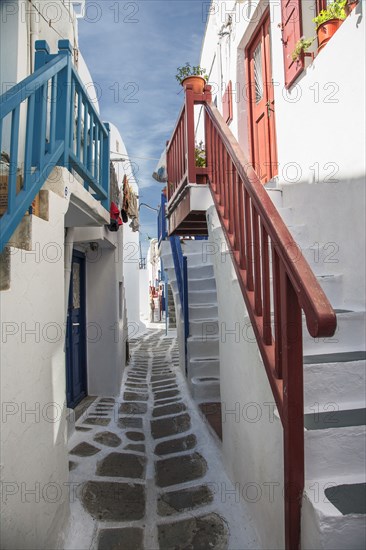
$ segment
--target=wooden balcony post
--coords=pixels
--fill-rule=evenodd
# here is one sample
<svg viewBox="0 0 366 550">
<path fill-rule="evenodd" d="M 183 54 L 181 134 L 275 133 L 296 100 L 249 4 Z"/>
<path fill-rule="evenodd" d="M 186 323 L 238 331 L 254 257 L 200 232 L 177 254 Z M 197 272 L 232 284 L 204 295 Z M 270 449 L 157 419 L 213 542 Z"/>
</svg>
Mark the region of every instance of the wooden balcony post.
<svg viewBox="0 0 366 550">
<path fill-rule="evenodd" d="M 303 375 L 302 352 L 302 321 L 301 310 L 296 293 L 282 264 L 280 264 L 280 273 L 282 328 L 282 357 L 283 379 L 283 408 L 284 450 L 284 472 L 285 522 L 285 537 L 286 549 L 296 550 L 300 548 L 301 509 L 304 481 L 304 433 L 303 400 Z"/>
<path fill-rule="evenodd" d="M 186 145 L 186 149 L 188 173 L 188 184 L 196 184 L 195 148 L 195 140 L 194 117 L 194 94 L 193 89 L 191 85 L 187 85 L 185 91 L 185 105 Z"/>
</svg>

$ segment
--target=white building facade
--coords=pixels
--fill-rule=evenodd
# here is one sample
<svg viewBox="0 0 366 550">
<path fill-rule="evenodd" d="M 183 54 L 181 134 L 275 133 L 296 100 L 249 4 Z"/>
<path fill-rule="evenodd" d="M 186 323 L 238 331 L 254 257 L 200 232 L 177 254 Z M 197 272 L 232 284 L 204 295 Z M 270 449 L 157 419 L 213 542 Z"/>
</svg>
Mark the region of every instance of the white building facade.
<svg viewBox="0 0 366 550">
<path fill-rule="evenodd" d="M 338 329 L 335 338 L 319 342 L 304 339 L 304 355 L 322 355 L 323 369 L 305 365 L 305 416 L 315 408 L 324 413 L 332 402 L 336 411 L 362 408 L 366 404 L 358 389 L 365 384 L 365 360 L 354 365 L 352 388 L 346 397 L 336 390 L 345 383 L 350 371 L 347 355 L 330 358 L 330 352 L 346 353 L 365 349 L 365 211 L 364 56 L 357 53 L 364 52 L 365 2 L 351 2 L 348 16 L 326 46 L 318 52 L 316 39 L 303 58 L 293 62 L 292 54 L 298 40 L 316 36 L 313 19 L 323 6 L 314 1 L 285 2 L 264 0 L 255 2 L 233 1 L 204 3 L 203 10 L 207 25 L 199 63 L 207 72 L 213 100 L 243 151 L 249 166 L 253 166 L 294 237 L 300 251 L 306 258 L 338 315 Z M 218 300 L 223 451 L 228 473 L 240 489 L 241 498 L 249 503 L 263 548 L 284 548 L 283 485 L 283 431 L 236 275 L 215 208 L 211 207 L 207 213 L 209 235 L 208 252 L 214 263 Z M 365 542 L 361 517 L 354 514 L 343 516 L 327 499 L 323 492 L 329 485 L 356 484 L 364 478 L 364 466 L 354 458 L 358 451 L 357 437 L 365 443 L 364 428 L 350 425 L 346 428 L 305 432 L 305 494 L 303 502 L 301 539 L 303 548 L 362 548 Z M 338 382 L 327 379 L 331 360 L 336 362 Z M 334 443 L 334 459 L 329 457 L 330 441 Z M 322 385 L 335 391 L 319 393 Z M 319 489 L 318 497 L 311 494 L 315 484 Z M 342 438 L 348 438 L 348 449 L 343 447 Z M 199 124 L 196 136 L 204 136 Z M 352 338 L 352 322 L 358 327 Z M 342 464 L 348 464 L 346 477 Z"/>
<path fill-rule="evenodd" d="M 133 282 L 132 266 L 124 268 L 129 242 L 138 243 L 138 231 L 131 236 L 128 224 L 122 224 L 117 231 L 110 231 L 111 217 L 108 205 L 96 199 L 73 169 L 61 166 L 51 166 L 48 176 L 38 195 L 33 213 L 23 218 L 1 255 L 1 390 L 2 412 L 1 447 L 2 483 L 2 548 L 51 548 L 62 547 L 65 526 L 69 515 L 70 492 L 67 441 L 74 428 L 75 407 L 81 415 L 93 396 L 116 396 L 119 392 L 123 371 L 127 360 L 128 322 L 139 323 L 138 255 L 134 267 L 137 275 Z M 35 42 L 46 41 L 51 54 L 57 54 L 60 39 L 69 40 L 72 63 L 91 98 L 96 118 L 99 112 L 92 78 L 78 46 L 78 17 L 72 2 L 2 2 L 0 26 L 1 36 L 1 94 L 34 72 Z M 116 178 L 112 178 L 110 198 L 120 211 L 122 204 L 121 186 L 124 174 L 116 162 L 115 168 Z M 18 162 L 20 173 L 27 123 L 26 113 L 21 106 L 19 133 L 20 139 Z M 5 160 L 10 146 L 10 123 L 5 119 L 2 137 L 2 170 L 7 169 Z M 118 129 L 111 125 L 110 132 L 111 145 L 118 141 L 127 161 L 128 156 Z M 85 11 L 85 3 L 77 2 L 77 9 Z"/>
</svg>

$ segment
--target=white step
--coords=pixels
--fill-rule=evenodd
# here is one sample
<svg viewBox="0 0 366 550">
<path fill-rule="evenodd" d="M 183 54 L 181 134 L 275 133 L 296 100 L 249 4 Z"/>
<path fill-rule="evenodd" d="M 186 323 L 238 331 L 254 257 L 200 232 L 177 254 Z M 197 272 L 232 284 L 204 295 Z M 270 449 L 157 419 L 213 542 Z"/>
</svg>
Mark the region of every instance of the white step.
<svg viewBox="0 0 366 550">
<path fill-rule="evenodd" d="M 359 360 L 351 354 L 340 354 L 340 356 L 328 356 L 328 359 L 332 359 L 332 362 L 326 362 L 304 363 L 304 404 L 306 412 L 310 412 L 310 408 L 315 409 L 318 405 L 324 412 L 329 403 L 335 403 L 342 408 L 350 408 L 360 406 L 365 403 L 366 371 L 366 359 Z"/>
<path fill-rule="evenodd" d="M 365 312 L 339 312 L 337 315 L 337 328 L 333 337 L 327 338 L 312 338 L 305 327 L 305 320 L 304 318 L 303 341 L 303 347 L 304 355 L 318 355 L 326 353 L 331 353 L 366 350 L 366 316 Z"/>
<path fill-rule="evenodd" d="M 207 290 L 203 290 L 195 291 L 189 290 L 188 294 L 188 298 L 189 304 L 195 305 L 196 304 L 213 304 L 213 305 L 217 304 L 217 294 L 216 289 L 211 289 Z"/>
<path fill-rule="evenodd" d="M 213 376 L 219 378 L 220 376 L 220 363 L 219 359 L 196 358 L 190 360 L 187 365 L 188 371 L 188 378 L 190 379 L 194 377 L 209 377 Z"/>
<path fill-rule="evenodd" d="M 293 238 L 297 244 L 301 249 L 306 247 L 309 237 L 308 238 L 309 233 L 309 229 L 307 225 L 291 225 L 293 226 L 288 226 L 288 228 Z"/>
<path fill-rule="evenodd" d="M 188 268 L 193 267 L 201 266 L 212 265 L 212 247 L 208 249 L 206 244 L 206 248 L 202 251 L 191 254 L 186 254 L 187 260 Z"/>
<path fill-rule="evenodd" d="M 188 279 L 202 279 L 213 278 L 214 276 L 213 266 L 208 264 L 203 264 L 205 265 L 198 266 L 188 267 Z"/>
<path fill-rule="evenodd" d="M 187 255 L 197 253 L 202 253 L 202 252 L 207 250 L 208 240 L 185 240 L 181 242 L 183 254 Z"/>
<path fill-rule="evenodd" d="M 326 477 L 332 477 L 349 472 L 360 476 L 365 472 L 366 454 L 366 442 L 365 409 L 345 410 L 338 410 L 338 403 L 329 404 L 327 411 L 314 412 L 305 416 L 305 478 L 314 480 Z"/>
<path fill-rule="evenodd" d="M 196 399 L 200 399 L 204 400 L 211 399 L 215 401 L 220 400 L 220 381 L 219 377 L 209 376 L 204 376 L 200 377 L 194 377 L 190 380 L 189 384 L 192 396 Z"/>
<path fill-rule="evenodd" d="M 208 290 L 216 290 L 216 281 L 214 277 L 209 277 L 211 278 L 201 279 L 197 279 L 189 278 L 188 283 L 188 285 L 189 291 Z"/>
<path fill-rule="evenodd" d="M 274 189 L 265 187 L 265 189 L 267 192 L 273 203 L 276 207 L 277 209 L 282 207 L 282 191 L 281 189 L 273 188 Z"/>
<path fill-rule="evenodd" d="M 336 506 L 340 507 L 344 504 L 345 500 L 341 490 L 345 487 L 350 492 L 356 485 L 360 490 L 360 484 L 365 483 L 365 477 L 353 475 L 342 478 L 336 478 L 329 476 L 321 480 L 306 480 L 302 509 L 301 549 L 305 550 L 317 550 L 321 549 L 338 550 L 360 550 L 366 547 L 365 515 L 358 513 L 343 514 Z M 327 499 L 328 490 L 333 490 L 337 501 L 335 505 Z"/>
<path fill-rule="evenodd" d="M 318 274 L 316 277 L 319 283 L 327 297 L 333 308 L 341 308 L 343 304 L 343 283 L 342 285 L 343 278 L 343 274 Z"/>
<path fill-rule="evenodd" d="M 217 305 L 209 304 L 199 305 L 195 305 L 189 304 L 189 321 L 200 320 L 210 320 L 218 318 L 218 309 Z"/>
<path fill-rule="evenodd" d="M 190 320 L 190 336 L 204 339 L 210 336 L 219 336 L 219 324 L 218 319 L 209 319 L 207 320 Z"/>
<path fill-rule="evenodd" d="M 219 337 L 209 337 L 206 339 L 197 338 L 190 336 L 187 340 L 187 349 L 189 361 L 193 358 L 219 358 Z"/>
<path fill-rule="evenodd" d="M 291 226 L 295 225 L 294 218 L 294 209 L 290 207 L 278 207 L 277 209 L 282 218 L 284 222 L 287 226 Z"/>
<path fill-rule="evenodd" d="M 305 258 L 312 270 L 316 275 L 320 274 L 333 273 L 339 272 L 341 267 L 341 258 L 337 243 L 328 243 L 324 244 L 320 243 L 309 247 L 303 247 L 299 246 L 298 254 L 303 256 Z"/>
</svg>

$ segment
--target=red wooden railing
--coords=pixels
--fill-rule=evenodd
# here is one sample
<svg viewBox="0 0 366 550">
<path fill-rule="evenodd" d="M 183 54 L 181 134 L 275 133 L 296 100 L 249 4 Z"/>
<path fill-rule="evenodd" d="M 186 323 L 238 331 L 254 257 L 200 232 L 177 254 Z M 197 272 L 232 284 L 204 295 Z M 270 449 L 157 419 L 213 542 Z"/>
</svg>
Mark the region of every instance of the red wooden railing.
<svg viewBox="0 0 366 550">
<path fill-rule="evenodd" d="M 185 95 L 185 103 L 182 108 L 177 122 L 171 138 L 167 145 L 167 173 L 169 173 L 167 195 L 168 201 L 174 200 L 181 191 L 189 184 L 193 184 L 206 182 L 208 172 L 207 168 L 200 168 L 195 166 L 195 147 L 194 104 L 202 104 L 206 102 L 206 94 L 198 94 L 194 93 L 191 87 L 187 87 Z"/>
<path fill-rule="evenodd" d="M 195 101 L 190 90 L 186 91 L 185 117 L 193 116 L 193 104 L 204 104 L 206 155 L 208 181 L 232 257 L 240 285 L 282 423 L 284 434 L 285 524 L 286 549 L 298 549 L 300 545 L 301 504 L 304 485 L 304 446 L 302 313 L 304 313 L 308 330 L 313 337 L 328 337 L 334 334 L 336 327 L 336 316 L 317 280 L 252 167 L 245 158 L 236 140 L 211 100 L 210 87 L 206 86 L 204 94 Z M 177 195 L 186 182 L 174 176 L 174 157 L 170 156 L 167 179 L 174 182 L 174 191 Z M 189 147 L 181 152 L 182 158 L 187 155 L 188 167 L 192 159 L 192 142 L 194 148 L 194 132 L 191 128 Z M 175 138 L 174 134 L 169 146 L 173 147 Z"/>
</svg>

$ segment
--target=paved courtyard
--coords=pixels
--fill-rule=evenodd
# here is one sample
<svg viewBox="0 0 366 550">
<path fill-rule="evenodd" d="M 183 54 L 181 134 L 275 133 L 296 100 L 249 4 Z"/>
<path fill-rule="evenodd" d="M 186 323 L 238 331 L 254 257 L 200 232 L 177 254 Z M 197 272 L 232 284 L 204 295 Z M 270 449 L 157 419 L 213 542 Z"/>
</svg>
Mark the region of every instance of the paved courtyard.
<svg viewBox="0 0 366 550">
<path fill-rule="evenodd" d="M 184 378 L 180 370 L 177 344 L 175 336 L 166 336 L 164 331 L 151 329 L 131 341 L 131 361 L 125 372 L 119 398 L 99 397 L 77 421 L 75 432 L 70 440 L 70 481 L 77 489 L 72 493 L 71 520 L 64 547 L 73 550 L 89 549 L 96 550 L 194 550 L 257 549 L 258 545 L 248 512 L 239 502 L 239 488 L 233 486 L 226 476 L 221 461 L 220 444 L 190 397 Z"/>
</svg>

